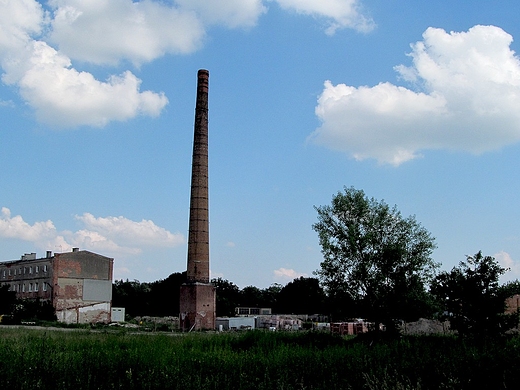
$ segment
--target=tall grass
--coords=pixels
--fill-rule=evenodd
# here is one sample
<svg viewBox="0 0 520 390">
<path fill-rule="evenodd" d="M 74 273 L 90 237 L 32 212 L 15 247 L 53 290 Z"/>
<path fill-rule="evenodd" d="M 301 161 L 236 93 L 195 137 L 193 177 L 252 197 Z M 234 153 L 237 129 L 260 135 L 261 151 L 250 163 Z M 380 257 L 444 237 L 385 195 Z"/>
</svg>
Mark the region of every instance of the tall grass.
<svg viewBox="0 0 520 390">
<path fill-rule="evenodd" d="M 517 388 L 520 381 L 520 368 L 517 363 L 520 357 L 520 340 L 516 338 L 486 344 L 465 342 L 451 337 L 409 337 L 396 340 L 379 341 L 356 339 L 347 340 L 320 333 L 300 333 L 250 332 L 235 334 L 216 334 L 162 335 L 118 333 L 100 333 L 85 331 L 42 331 L 0 328 L 0 387 L 7 389 L 129 389 L 366 389 L 448 389 Z"/>
</svg>

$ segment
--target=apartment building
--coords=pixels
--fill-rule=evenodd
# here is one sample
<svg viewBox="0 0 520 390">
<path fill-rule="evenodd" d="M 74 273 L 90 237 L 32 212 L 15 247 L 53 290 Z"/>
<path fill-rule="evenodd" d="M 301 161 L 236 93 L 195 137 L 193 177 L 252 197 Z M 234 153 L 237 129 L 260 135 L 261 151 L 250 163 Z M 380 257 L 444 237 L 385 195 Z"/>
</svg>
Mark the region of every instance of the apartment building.
<svg viewBox="0 0 520 390">
<path fill-rule="evenodd" d="M 24 299 L 39 299 L 43 301 L 50 301 L 54 307 L 56 315 L 59 321 L 67 323 L 80 323 L 111 322 L 112 283 L 113 273 L 113 259 L 94 253 L 73 248 L 72 252 L 58 253 L 47 252 L 45 257 L 39 259 L 35 253 L 25 254 L 18 260 L 0 262 L 0 285 L 9 285 L 10 290 L 16 292 L 17 298 Z"/>
</svg>

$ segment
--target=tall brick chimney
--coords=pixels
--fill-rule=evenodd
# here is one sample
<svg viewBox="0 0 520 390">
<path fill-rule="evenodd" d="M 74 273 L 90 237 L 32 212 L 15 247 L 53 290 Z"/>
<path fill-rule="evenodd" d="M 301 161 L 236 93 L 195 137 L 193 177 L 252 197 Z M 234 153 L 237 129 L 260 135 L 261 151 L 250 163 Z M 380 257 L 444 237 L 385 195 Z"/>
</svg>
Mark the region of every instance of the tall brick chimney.
<svg viewBox="0 0 520 390">
<path fill-rule="evenodd" d="M 208 179 L 208 107 L 209 71 L 201 69 L 198 73 L 196 106 L 195 113 L 194 137 L 192 165 L 189 230 L 188 241 L 187 268 L 187 282 L 181 286 L 180 297 L 180 318 L 181 326 L 184 330 L 215 329 L 215 287 L 210 284 L 209 265 L 209 202 Z"/>
</svg>

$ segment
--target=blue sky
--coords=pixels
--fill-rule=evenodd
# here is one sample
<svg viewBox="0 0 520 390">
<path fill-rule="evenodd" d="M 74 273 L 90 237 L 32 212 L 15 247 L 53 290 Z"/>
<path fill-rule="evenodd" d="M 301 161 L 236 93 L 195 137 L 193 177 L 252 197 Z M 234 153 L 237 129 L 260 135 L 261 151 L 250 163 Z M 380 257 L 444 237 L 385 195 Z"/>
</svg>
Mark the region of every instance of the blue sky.
<svg viewBox="0 0 520 390">
<path fill-rule="evenodd" d="M 412 215 L 437 238 L 434 257 L 446 270 L 480 250 L 512 269 L 503 280 L 520 278 L 520 183 L 516 170 L 520 163 L 520 61 L 518 53 L 520 3 L 516 1 L 444 1 L 428 2 L 361 0 L 141 0 L 10 0 L 0 1 L 0 209 L 0 260 L 13 260 L 28 252 L 65 251 L 78 247 L 115 258 L 114 278 L 153 281 L 186 269 L 186 258 L 191 160 L 197 69 L 210 70 L 209 116 L 211 273 L 244 287 L 286 283 L 299 276 L 311 276 L 322 260 L 317 234 L 310 228 L 316 220 L 315 206 L 327 204 L 345 186 L 353 186 Z"/>
</svg>

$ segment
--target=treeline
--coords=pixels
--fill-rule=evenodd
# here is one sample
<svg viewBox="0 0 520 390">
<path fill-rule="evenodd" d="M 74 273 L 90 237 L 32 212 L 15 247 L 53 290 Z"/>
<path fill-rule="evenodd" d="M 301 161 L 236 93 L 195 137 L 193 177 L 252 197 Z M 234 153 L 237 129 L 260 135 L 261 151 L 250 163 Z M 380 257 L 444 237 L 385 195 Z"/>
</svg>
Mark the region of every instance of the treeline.
<svg viewBox="0 0 520 390">
<path fill-rule="evenodd" d="M 0 286 L 0 309 L 1 323 L 6 324 L 16 324 L 25 321 L 32 321 L 37 319 L 44 321 L 54 321 L 56 318 L 52 304 L 48 301 L 42 301 L 38 299 L 33 300 L 17 298 L 15 292 L 9 290 L 9 285 Z"/>
<path fill-rule="evenodd" d="M 221 278 L 216 278 L 211 281 L 216 288 L 216 316 L 234 316 L 236 306 L 248 307 L 271 308 L 274 313 L 295 314 L 328 314 L 329 310 L 325 293 L 316 278 L 299 277 L 286 285 L 275 284 L 263 289 L 253 286 L 248 286 L 241 289 L 232 282 Z M 180 285 L 186 281 L 186 273 L 172 273 L 168 278 L 152 282 L 145 282 L 116 280 L 113 284 L 113 290 L 112 303 L 114 307 L 124 307 L 127 315 L 131 317 L 140 316 L 175 316 L 179 315 Z"/>
</svg>

